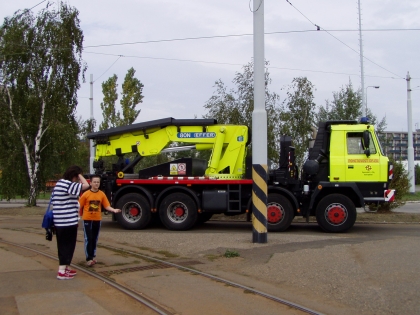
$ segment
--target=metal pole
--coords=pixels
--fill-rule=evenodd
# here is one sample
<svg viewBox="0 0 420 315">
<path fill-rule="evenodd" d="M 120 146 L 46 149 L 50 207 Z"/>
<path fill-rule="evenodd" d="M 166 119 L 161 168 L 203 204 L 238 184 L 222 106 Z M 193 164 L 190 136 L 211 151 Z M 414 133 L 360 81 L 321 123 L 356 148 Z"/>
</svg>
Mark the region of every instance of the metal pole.
<svg viewBox="0 0 420 315">
<path fill-rule="evenodd" d="M 252 173 L 253 183 L 252 200 L 253 204 L 252 208 L 253 240 L 254 243 L 267 243 L 267 147 L 267 115 L 265 107 L 265 77 L 264 38 L 264 0 L 253 0 L 253 18 L 254 40 L 254 110 L 252 116 Z"/>
<path fill-rule="evenodd" d="M 407 108 L 408 130 L 408 146 L 407 150 L 408 168 L 408 174 L 410 186 L 409 192 L 413 194 L 415 193 L 415 186 L 414 163 L 414 153 L 413 142 L 412 119 L 412 112 L 411 95 L 411 91 L 410 82 L 411 78 L 408 71 L 407 73 L 406 79 L 407 81 Z"/>
<path fill-rule="evenodd" d="M 358 0 L 358 4 L 359 24 L 359 38 L 360 54 L 360 58 L 361 78 L 361 85 L 362 99 L 364 111 L 363 117 L 367 115 L 367 100 L 365 99 L 364 90 L 365 92 L 364 85 L 364 75 L 363 56 L 363 46 L 362 39 L 361 20 L 361 9 L 360 0 Z"/>
<path fill-rule="evenodd" d="M 90 74 L 90 115 L 91 123 L 92 123 L 94 118 L 93 111 L 93 74 Z M 95 148 L 93 144 L 93 140 L 91 138 L 90 143 L 90 174 L 94 174 L 93 161 L 94 163 L 95 155 Z M 92 132 L 94 131 L 92 130 L 91 130 Z"/>
</svg>

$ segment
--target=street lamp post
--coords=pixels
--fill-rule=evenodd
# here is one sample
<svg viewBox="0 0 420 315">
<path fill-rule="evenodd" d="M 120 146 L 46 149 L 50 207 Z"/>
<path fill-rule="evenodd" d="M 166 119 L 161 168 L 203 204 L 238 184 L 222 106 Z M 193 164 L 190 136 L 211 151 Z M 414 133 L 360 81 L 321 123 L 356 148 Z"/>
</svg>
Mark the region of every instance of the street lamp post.
<svg viewBox="0 0 420 315">
<path fill-rule="evenodd" d="M 381 86 L 367 86 L 365 90 L 365 114 L 364 116 L 367 116 L 367 89 L 370 87 L 377 89 L 381 88 L 379 87 Z"/>
</svg>

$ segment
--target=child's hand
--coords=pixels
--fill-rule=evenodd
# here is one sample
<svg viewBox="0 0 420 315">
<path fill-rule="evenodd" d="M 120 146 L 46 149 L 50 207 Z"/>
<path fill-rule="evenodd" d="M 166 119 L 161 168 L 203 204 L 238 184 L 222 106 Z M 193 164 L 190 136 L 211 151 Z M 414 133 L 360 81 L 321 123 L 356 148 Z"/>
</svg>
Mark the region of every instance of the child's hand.
<svg viewBox="0 0 420 315">
<path fill-rule="evenodd" d="M 122 211 L 119 209 L 114 209 L 114 213 L 118 213 Z"/>
</svg>

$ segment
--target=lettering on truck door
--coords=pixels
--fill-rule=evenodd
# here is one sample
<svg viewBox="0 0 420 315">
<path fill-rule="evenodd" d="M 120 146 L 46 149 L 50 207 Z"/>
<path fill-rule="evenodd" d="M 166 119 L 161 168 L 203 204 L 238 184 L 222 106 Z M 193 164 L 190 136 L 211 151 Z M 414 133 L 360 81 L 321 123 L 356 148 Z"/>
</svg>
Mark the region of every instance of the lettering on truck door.
<svg viewBox="0 0 420 315">
<path fill-rule="evenodd" d="M 347 132 L 346 141 L 347 150 L 346 163 L 346 181 L 359 182 L 374 182 L 380 180 L 380 154 L 376 148 L 375 143 L 370 133 L 370 146 L 369 144 L 370 156 L 366 155 L 362 144 L 363 132 Z"/>
</svg>

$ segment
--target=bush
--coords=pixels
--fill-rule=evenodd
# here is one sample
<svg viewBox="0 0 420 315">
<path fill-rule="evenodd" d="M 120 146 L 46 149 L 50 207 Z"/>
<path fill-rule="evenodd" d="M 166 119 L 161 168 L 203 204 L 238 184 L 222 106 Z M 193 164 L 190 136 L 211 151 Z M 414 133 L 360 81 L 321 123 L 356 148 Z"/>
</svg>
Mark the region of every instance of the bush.
<svg viewBox="0 0 420 315">
<path fill-rule="evenodd" d="M 379 205 L 378 211 L 388 211 L 395 208 L 400 207 L 406 203 L 402 200 L 404 195 L 406 195 L 409 191 L 410 185 L 409 181 L 408 174 L 403 165 L 399 161 L 395 161 L 390 158 L 390 160 L 394 166 L 393 178 L 390 184 L 389 189 L 395 189 L 395 201 L 391 203 L 384 203 Z"/>
<path fill-rule="evenodd" d="M 420 165 L 416 164 L 415 167 L 415 184 L 418 185 L 420 184 Z"/>
</svg>

